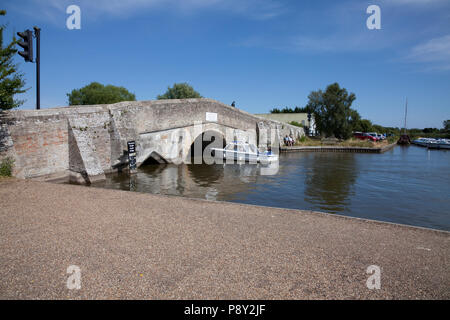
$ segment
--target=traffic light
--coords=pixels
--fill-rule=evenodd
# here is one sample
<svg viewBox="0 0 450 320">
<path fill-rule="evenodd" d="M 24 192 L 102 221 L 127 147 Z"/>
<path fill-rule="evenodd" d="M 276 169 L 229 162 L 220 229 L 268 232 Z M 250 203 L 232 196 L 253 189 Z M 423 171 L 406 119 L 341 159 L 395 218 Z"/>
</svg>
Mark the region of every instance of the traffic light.
<svg viewBox="0 0 450 320">
<path fill-rule="evenodd" d="M 33 41 L 32 39 L 33 35 L 31 30 L 27 30 L 23 32 L 17 32 L 17 35 L 23 39 L 23 41 L 19 41 L 18 44 L 25 50 L 17 52 L 24 58 L 26 62 L 33 62 Z"/>
</svg>

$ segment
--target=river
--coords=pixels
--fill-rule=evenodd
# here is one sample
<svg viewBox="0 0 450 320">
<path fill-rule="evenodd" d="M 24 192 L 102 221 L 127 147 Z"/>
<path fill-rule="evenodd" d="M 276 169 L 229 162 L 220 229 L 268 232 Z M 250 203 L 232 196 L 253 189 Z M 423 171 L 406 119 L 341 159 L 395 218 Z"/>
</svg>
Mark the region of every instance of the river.
<svg viewBox="0 0 450 320">
<path fill-rule="evenodd" d="M 173 195 L 211 200 L 227 201 L 266 206 L 319 211 L 336 214 L 425 227 L 450 231 L 450 151 L 432 150 L 415 146 L 404 147 L 399 146 L 382 154 L 354 153 L 325 153 L 305 152 L 281 154 L 278 168 L 270 170 L 259 165 L 247 164 L 209 165 L 149 165 L 139 168 L 138 173 L 131 176 L 121 173 L 108 175 L 107 180 L 95 183 L 93 187 L 117 189 L 157 194 Z"/>
</svg>

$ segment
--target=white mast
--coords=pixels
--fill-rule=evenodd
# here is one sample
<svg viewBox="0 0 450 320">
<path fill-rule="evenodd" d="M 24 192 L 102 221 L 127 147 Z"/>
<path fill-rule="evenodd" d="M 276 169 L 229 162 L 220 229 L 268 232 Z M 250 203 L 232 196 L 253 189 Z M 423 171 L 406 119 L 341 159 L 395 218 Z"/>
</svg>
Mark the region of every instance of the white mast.
<svg viewBox="0 0 450 320">
<path fill-rule="evenodd" d="M 407 134 L 406 127 L 407 111 L 407 109 L 408 101 L 406 97 L 405 113 L 404 126 L 404 132 L 405 136 Z"/>
</svg>

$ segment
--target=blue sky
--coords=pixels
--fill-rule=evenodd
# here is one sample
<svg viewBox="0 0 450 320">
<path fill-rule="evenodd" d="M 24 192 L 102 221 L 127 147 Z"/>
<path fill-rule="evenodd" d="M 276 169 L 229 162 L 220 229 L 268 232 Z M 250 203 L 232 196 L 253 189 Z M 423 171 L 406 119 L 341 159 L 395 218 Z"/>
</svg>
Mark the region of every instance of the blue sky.
<svg viewBox="0 0 450 320">
<path fill-rule="evenodd" d="M 386 126 L 402 126 L 405 100 L 408 96 L 408 127 L 442 127 L 442 121 L 450 118 L 450 0 L 310 1 L 238 0 L 25 0 L 2 0 L 2 7 L 6 9 L 8 26 L 5 36 L 10 38 L 13 33 L 38 25 L 41 29 L 41 104 L 42 108 L 66 105 L 68 92 L 94 81 L 126 87 L 136 94 L 137 100 L 153 100 L 175 82 L 188 82 L 205 97 L 216 99 L 228 104 L 235 100 L 239 108 L 252 113 L 264 113 L 277 106 L 305 106 L 309 92 L 337 82 L 355 94 L 357 98 L 353 106 L 365 118 Z M 21 97 L 27 100 L 23 108 L 33 108 L 35 104 L 35 65 L 24 61 L 18 56 L 21 71 L 25 73 L 30 90 Z M 66 25 L 66 7 L 76 3 L 81 9 L 81 30 L 67 30 Z M 367 30 L 367 6 L 375 4 L 381 8 L 381 30 Z"/>
</svg>

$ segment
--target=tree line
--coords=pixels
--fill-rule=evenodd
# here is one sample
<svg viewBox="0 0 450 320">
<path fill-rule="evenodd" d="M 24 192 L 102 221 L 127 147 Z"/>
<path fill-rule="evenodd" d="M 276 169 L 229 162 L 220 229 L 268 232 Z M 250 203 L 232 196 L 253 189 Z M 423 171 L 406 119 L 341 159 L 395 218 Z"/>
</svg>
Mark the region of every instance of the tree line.
<svg viewBox="0 0 450 320">
<path fill-rule="evenodd" d="M 135 101 L 136 99 L 135 94 L 130 92 L 126 88 L 109 85 L 103 85 L 97 82 L 93 82 L 82 88 L 73 90 L 67 94 L 69 105 L 84 105 L 105 104 L 109 104 L 124 101 Z M 157 100 L 164 99 L 178 99 L 199 98 L 203 97 L 187 83 L 175 83 L 172 87 L 168 87 L 166 92 L 157 96 Z"/>
<path fill-rule="evenodd" d="M 351 137 L 353 132 L 373 132 L 384 133 L 392 135 L 400 135 L 402 129 L 397 127 L 387 127 L 375 124 L 367 119 L 363 119 L 356 110 L 351 107 L 356 98 L 356 94 L 348 92 L 345 88 L 341 88 L 338 83 L 333 83 L 326 87 L 325 91 L 320 90 L 316 91 L 312 91 L 308 97 L 308 102 L 306 106 L 301 108 L 299 107 L 292 108 L 286 107 L 282 109 L 276 107 L 269 112 L 274 113 L 309 113 L 313 114 L 315 119 L 316 129 L 320 134 L 326 137 L 332 136 L 342 139 L 347 139 Z M 444 120 L 442 129 L 433 128 L 415 129 L 408 129 L 408 133 L 412 136 L 430 136 L 450 138 L 450 120 Z"/>
<path fill-rule="evenodd" d="M 279 108 L 276 107 L 271 110 L 270 109 L 270 113 L 278 114 L 281 113 L 308 113 L 308 111 L 306 107 L 297 107 L 297 106 L 294 108 L 285 107 L 281 109 L 281 107 Z"/>
</svg>

